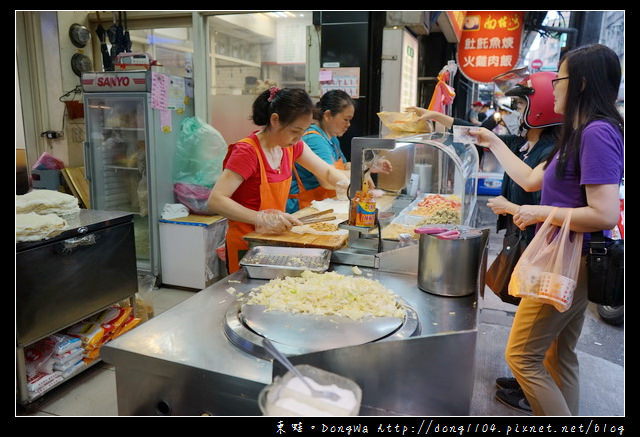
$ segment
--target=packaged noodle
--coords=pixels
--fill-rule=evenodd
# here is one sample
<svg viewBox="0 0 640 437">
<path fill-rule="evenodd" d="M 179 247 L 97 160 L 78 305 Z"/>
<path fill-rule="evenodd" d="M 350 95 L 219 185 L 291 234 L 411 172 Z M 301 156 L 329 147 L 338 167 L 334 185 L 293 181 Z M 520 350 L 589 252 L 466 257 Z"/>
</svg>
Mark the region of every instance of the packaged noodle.
<svg viewBox="0 0 640 437">
<path fill-rule="evenodd" d="M 118 328 L 112 333 L 112 338 L 116 338 L 121 335 L 127 332 L 139 324 L 143 319 L 133 316 L 135 315 L 130 315 L 126 321 Z"/>
<path fill-rule="evenodd" d="M 85 368 L 86 366 L 85 362 L 81 359 L 80 360 L 67 368 L 66 370 L 62 371 L 62 376 L 66 379 L 74 375 L 80 371 L 80 370 Z"/>
<path fill-rule="evenodd" d="M 116 328 L 120 326 L 129 316 L 133 308 L 129 307 L 120 308 L 120 307 L 114 306 L 106 309 L 97 315 L 91 318 L 90 321 L 102 324 L 111 324 Z"/>
<path fill-rule="evenodd" d="M 94 349 L 85 351 L 82 356 L 87 359 L 92 360 L 93 360 L 99 357 L 100 355 L 100 348 L 96 348 Z"/>
<path fill-rule="evenodd" d="M 50 373 L 43 373 L 41 372 L 35 375 L 27 377 L 27 389 L 31 395 L 37 395 L 42 393 L 46 391 L 64 379 L 60 371 L 55 371 Z"/>
<path fill-rule="evenodd" d="M 73 336 L 80 338 L 85 348 L 92 348 L 99 345 L 106 332 L 100 323 L 88 322 L 81 322 L 71 327 L 67 330 L 67 334 Z"/>
<path fill-rule="evenodd" d="M 65 352 L 79 348 L 83 345 L 79 338 L 59 333 L 55 333 L 48 337 L 55 341 L 54 353 L 58 355 L 64 354 Z"/>
<path fill-rule="evenodd" d="M 67 369 L 69 365 L 74 363 L 81 359 L 84 349 L 80 347 L 75 348 L 75 349 L 67 351 L 62 354 L 55 354 L 53 357 L 54 362 L 53 369 L 63 371 Z"/>
<path fill-rule="evenodd" d="M 39 373 L 43 373 L 47 374 L 52 372 L 53 362 L 52 358 L 54 353 L 55 343 L 53 339 L 47 337 L 27 347 L 26 346 L 24 351 L 25 359 L 25 364 L 27 377 L 34 377 Z"/>
</svg>

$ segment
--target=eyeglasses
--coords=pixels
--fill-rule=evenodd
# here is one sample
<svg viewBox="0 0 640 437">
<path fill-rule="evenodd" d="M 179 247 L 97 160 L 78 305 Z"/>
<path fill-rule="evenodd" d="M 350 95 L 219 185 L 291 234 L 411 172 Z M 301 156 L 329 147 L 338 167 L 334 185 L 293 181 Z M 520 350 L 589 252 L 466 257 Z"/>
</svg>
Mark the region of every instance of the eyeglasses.
<svg viewBox="0 0 640 437">
<path fill-rule="evenodd" d="M 555 90 L 558 81 L 569 79 L 568 75 L 567 77 L 558 78 L 551 80 L 553 90 L 554 88 Z"/>
</svg>

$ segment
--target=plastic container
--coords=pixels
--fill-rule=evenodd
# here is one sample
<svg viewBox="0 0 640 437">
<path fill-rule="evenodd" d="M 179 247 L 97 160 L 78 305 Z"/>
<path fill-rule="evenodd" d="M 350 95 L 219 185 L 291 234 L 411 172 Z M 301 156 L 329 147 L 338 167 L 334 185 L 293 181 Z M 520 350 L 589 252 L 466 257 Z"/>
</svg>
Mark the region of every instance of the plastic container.
<svg viewBox="0 0 640 437">
<path fill-rule="evenodd" d="M 56 191 L 58 191 L 59 187 L 61 184 L 61 178 L 59 170 L 32 170 L 32 187 L 35 189 L 46 189 Z"/>
<path fill-rule="evenodd" d="M 239 263 L 245 270 L 250 278 L 259 279 L 271 279 L 288 276 L 301 276 L 304 271 L 307 270 L 317 273 L 321 273 L 328 270 L 330 263 L 331 251 L 327 249 L 313 248 L 302 248 L 271 246 L 256 246 L 248 251 L 242 258 Z"/>
<path fill-rule="evenodd" d="M 221 276 L 221 270 L 217 250 L 223 243 L 227 227 L 227 220 L 216 216 L 191 215 L 172 219 L 160 219 L 159 224 L 162 279 L 162 283 L 200 290 L 209 286 Z"/>
<path fill-rule="evenodd" d="M 419 238 L 418 281 L 418 287 L 422 290 L 429 293 L 442 296 L 466 296 L 478 291 L 480 284 L 484 284 L 484 271 L 481 267 L 484 254 L 489 239 L 489 229 L 479 230 L 464 226 L 437 225 L 437 228 L 450 231 L 455 230 L 459 231 L 458 235 L 451 238 L 438 238 L 439 234 L 421 233 Z"/>
<path fill-rule="evenodd" d="M 335 392 L 339 395 L 339 399 L 335 401 L 323 398 L 312 397 L 307 387 L 293 373 L 288 372 L 282 377 L 276 377 L 273 383 L 265 387 L 260 393 L 258 399 L 258 404 L 264 416 L 355 416 L 359 414 L 362 396 L 361 388 L 352 380 L 336 374 L 308 365 L 295 365 L 303 376 L 311 379 L 310 383 L 312 387 Z"/>
<path fill-rule="evenodd" d="M 64 102 L 68 113 L 69 118 L 73 120 L 75 119 L 84 118 L 84 106 L 83 102 L 73 100 L 69 100 Z"/>
</svg>

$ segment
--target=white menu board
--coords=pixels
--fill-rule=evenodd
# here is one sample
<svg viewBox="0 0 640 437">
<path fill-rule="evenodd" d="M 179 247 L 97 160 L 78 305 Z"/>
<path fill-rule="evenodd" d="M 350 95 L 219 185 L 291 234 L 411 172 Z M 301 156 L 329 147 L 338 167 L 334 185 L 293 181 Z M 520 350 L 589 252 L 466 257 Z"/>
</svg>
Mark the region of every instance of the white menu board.
<svg viewBox="0 0 640 437">
<path fill-rule="evenodd" d="M 360 71 L 360 67 L 346 67 L 342 68 L 321 68 L 319 72 L 319 78 L 321 95 L 323 95 L 330 90 L 339 89 L 345 91 L 351 98 L 355 99 L 359 98 Z"/>
</svg>

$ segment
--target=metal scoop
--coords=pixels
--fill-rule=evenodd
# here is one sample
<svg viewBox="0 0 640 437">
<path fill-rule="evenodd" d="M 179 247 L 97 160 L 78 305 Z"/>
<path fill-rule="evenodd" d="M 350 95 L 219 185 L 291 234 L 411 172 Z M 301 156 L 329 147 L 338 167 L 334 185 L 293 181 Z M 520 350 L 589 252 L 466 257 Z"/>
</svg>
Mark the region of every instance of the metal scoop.
<svg viewBox="0 0 640 437">
<path fill-rule="evenodd" d="M 274 357 L 290 371 L 298 377 L 309 389 L 313 397 L 326 398 L 332 401 L 337 401 L 339 398 L 338 394 L 328 391 L 317 390 L 311 387 L 311 385 L 307 382 L 305 378 L 285 356 L 279 352 L 271 342 L 265 337 L 262 338 L 262 343 L 266 350 L 270 352 Z"/>
</svg>

